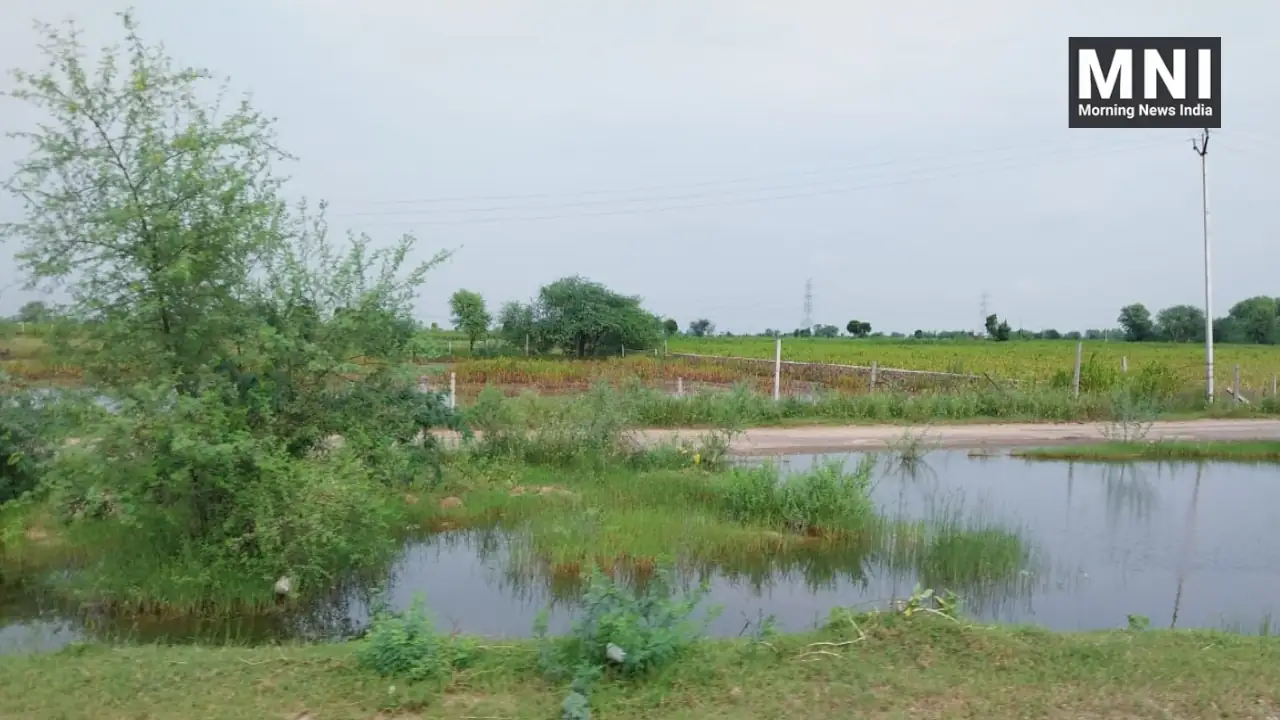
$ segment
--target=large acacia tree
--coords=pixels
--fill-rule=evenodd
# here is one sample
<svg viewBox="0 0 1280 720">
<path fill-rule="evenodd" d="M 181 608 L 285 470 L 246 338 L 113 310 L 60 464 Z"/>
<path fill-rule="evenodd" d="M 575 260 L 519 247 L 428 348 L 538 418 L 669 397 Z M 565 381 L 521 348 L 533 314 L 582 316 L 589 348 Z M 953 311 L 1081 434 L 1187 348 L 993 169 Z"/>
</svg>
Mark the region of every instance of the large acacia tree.
<svg viewBox="0 0 1280 720">
<path fill-rule="evenodd" d="M 537 298 L 530 304 L 508 303 L 502 309 L 499 319 L 502 334 L 511 342 L 522 341 L 526 335 L 542 352 L 557 348 L 566 354 L 581 357 L 612 355 L 627 351 L 652 349 L 661 341 L 663 334 L 662 320 L 643 308 L 639 297 L 621 295 L 600 284 L 579 276 L 570 276 L 541 287 Z"/>
</svg>

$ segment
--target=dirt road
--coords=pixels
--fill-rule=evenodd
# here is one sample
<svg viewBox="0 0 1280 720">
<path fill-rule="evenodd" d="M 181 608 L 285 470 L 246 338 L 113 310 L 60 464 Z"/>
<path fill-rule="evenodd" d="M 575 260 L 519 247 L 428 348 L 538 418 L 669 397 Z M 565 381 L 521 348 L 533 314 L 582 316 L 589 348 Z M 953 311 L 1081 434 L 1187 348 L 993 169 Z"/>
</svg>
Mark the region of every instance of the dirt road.
<svg viewBox="0 0 1280 720">
<path fill-rule="evenodd" d="M 821 426 L 778 428 L 756 428 L 748 430 L 733 443 L 732 452 L 742 455 L 767 455 L 785 453 L 810 453 L 884 449 L 901 439 L 907 431 L 917 436 L 924 432 L 924 443 L 935 447 L 954 448 L 993 448 L 1102 442 L 1106 425 L 1073 423 L 1069 424 L 1036 423 L 1030 424 L 941 425 L 935 426 Z M 1145 436 L 1147 440 L 1280 440 L 1280 420 L 1195 420 L 1157 422 L 1152 425 Z M 644 440 L 658 442 L 675 438 L 696 438 L 702 431 L 695 430 L 643 430 Z"/>
</svg>

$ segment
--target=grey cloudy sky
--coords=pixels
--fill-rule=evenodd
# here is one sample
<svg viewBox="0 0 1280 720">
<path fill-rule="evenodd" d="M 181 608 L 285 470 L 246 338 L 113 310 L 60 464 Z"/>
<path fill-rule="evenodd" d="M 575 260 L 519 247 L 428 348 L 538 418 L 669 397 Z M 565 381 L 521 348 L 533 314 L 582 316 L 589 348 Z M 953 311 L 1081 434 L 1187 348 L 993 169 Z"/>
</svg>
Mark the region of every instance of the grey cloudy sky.
<svg viewBox="0 0 1280 720">
<path fill-rule="evenodd" d="M 980 293 L 1016 326 L 1071 328 L 1113 326 L 1120 305 L 1140 300 L 1152 307 L 1203 302 L 1198 161 L 1190 146 L 1191 130 L 1068 130 L 1064 107 L 1068 36 L 1222 36 L 1225 127 L 1209 147 L 1217 313 L 1246 295 L 1279 295 L 1280 225 L 1273 207 L 1280 153 L 1280 84 L 1272 73 L 1280 5 L 1272 0 L 1161 0 L 850 2 L 722 0 L 440 2 L 435 0 L 138 0 L 134 5 L 146 37 L 163 41 L 178 60 L 225 75 L 280 121 L 282 141 L 301 161 L 290 169 L 293 192 L 330 200 L 332 224 L 390 240 L 404 231 L 419 236 L 424 255 L 444 246 L 462 249 L 431 277 L 418 305 L 421 319 L 445 322 L 447 296 L 460 286 L 480 291 L 493 303 L 530 297 L 546 282 L 575 272 L 644 298 L 651 309 L 685 322 L 702 315 L 735 332 L 794 327 L 801 322 L 804 280 L 813 277 L 815 321 L 839 324 L 856 317 L 887 331 L 978 326 Z M 118 38 L 117 8 L 102 0 L 2 0 L 0 67 L 31 67 L 40 61 L 29 20 L 77 19 L 94 47 Z M 10 130 L 34 119 L 7 101 L 0 108 L 0 126 Z M 32 296 L 12 288 L 0 295 L 0 313 L 8 314 Z M 9 168 L 21 146 L 2 140 L 0 167 Z M 0 268 L 0 288 L 17 278 L 7 264 Z M 18 210 L 0 198 L 0 216 Z"/>
</svg>

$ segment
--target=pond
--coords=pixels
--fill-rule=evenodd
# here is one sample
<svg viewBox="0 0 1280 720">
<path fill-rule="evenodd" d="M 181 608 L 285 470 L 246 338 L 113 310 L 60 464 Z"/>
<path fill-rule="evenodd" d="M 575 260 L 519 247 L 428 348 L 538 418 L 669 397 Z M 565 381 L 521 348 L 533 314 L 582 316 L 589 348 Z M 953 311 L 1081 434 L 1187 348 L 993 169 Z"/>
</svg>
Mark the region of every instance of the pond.
<svg viewBox="0 0 1280 720">
<path fill-rule="evenodd" d="M 1005 456 L 975 458 L 962 451 L 930 452 L 912 472 L 886 463 L 878 469 L 873 497 L 887 516 L 933 522 L 961 511 L 968 521 L 1012 529 L 1031 547 L 1033 561 L 1013 576 L 956 587 L 968 614 L 984 621 L 1035 624 L 1059 630 L 1125 627 L 1129 615 L 1148 617 L 1153 627 L 1195 627 L 1266 631 L 1280 585 L 1280 545 L 1271 538 L 1273 519 L 1280 504 L 1280 470 L 1273 466 L 1223 463 L 1170 465 L 1033 462 Z M 443 629 L 494 636 L 528 636 L 538 611 L 552 604 L 552 632 L 567 628 L 574 604 L 551 579 L 524 563 L 520 534 L 474 531 L 445 533 L 409 543 L 387 580 L 387 599 L 394 608 L 404 608 L 420 593 Z M 878 553 L 814 553 L 752 567 L 687 567 L 683 582 L 710 581 L 708 604 L 723 608 L 711 629 L 717 635 L 736 635 L 763 617 L 773 616 L 780 629 L 799 630 L 815 626 L 835 606 L 881 607 L 911 594 L 919 573 Z M 33 596 L 0 598 L 0 653 L 52 649 L 87 636 L 173 641 L 218 640 L 252 642 L 287 637 L 315 639 L 351 636 L 366 624 L 372 593 L 363 587 L 304 615 L 139 625 L 67 616 Z M 857 463 L 857 454 L 776 458 L 786 469 L 800 470 L 831 459 Z"/>
</svg>

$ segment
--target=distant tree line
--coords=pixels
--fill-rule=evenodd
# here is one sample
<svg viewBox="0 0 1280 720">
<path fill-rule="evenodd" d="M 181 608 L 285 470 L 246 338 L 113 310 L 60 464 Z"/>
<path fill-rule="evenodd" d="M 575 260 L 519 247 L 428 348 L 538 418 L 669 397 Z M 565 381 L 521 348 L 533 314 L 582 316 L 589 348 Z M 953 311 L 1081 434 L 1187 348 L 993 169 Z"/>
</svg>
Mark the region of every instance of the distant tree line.
<svg viewBox="0 0 1280 720">
<path fill-rule="evenodd" d="M 1134 303 L 1121 309 L 1118 320 L 1126 340 L 1134 342 L 1203 342 L 1205 338 L 1205 316 L 1202 309 L 1191 305 L 1178 305 L 1162 309 L 1153 316 L 1142 303 Z M 1224 316 L 1215 318 L 1212 323 L 1215 343 L 1229 343 L 1271 345 L 1280 344 L 1280 297 L 1256 296 L 1235 303 Z"/>
</svg>

